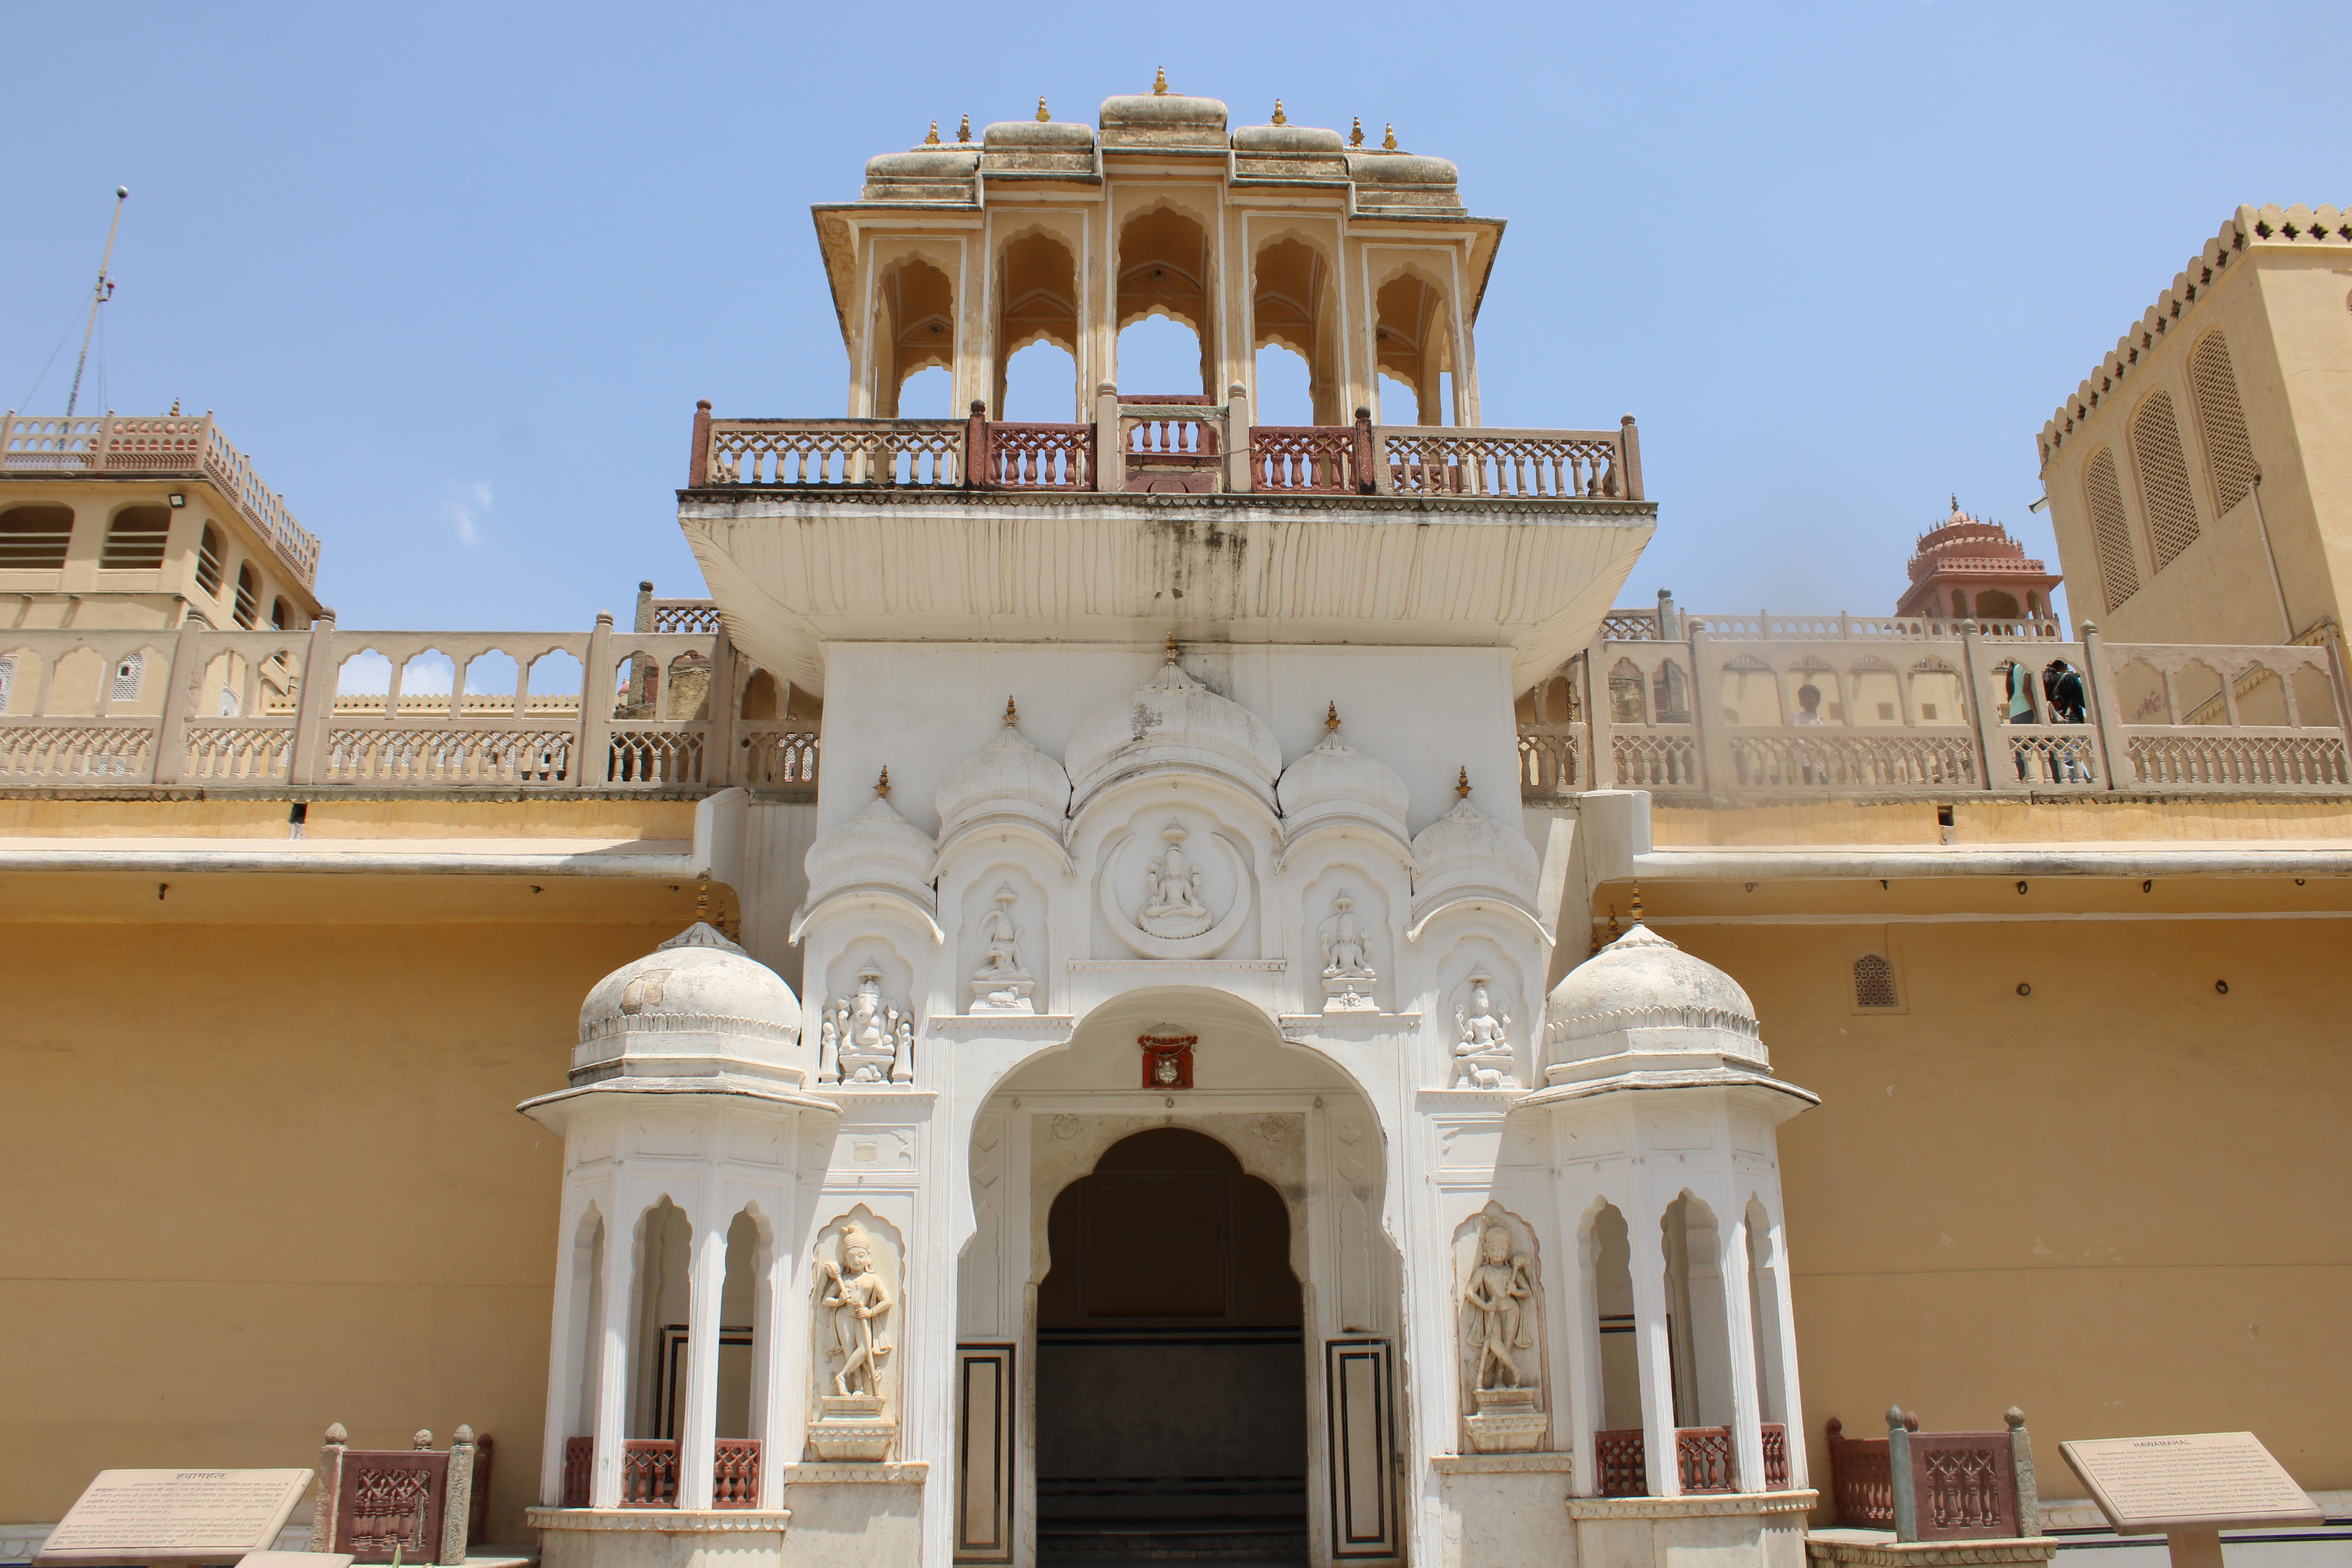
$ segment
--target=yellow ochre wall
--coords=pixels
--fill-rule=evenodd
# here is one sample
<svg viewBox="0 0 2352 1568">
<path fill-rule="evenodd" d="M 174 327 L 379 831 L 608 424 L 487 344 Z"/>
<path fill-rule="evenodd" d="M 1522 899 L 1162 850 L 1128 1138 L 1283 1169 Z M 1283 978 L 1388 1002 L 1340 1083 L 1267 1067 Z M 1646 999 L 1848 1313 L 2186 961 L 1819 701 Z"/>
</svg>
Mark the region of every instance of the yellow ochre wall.
<svg viewBox="0 0 2352 1568">
<path fill-rule="evenodd" d="M 56 1521 L 100 1468 L 315 1465 L 322 1429 L 341 1420 L 360 1446 L 400 1447 L 422 1426 L 443 1446 L 461 1421 L 496 1438 L 491 1537 L 520 1541 L 539 1471 L 561 1143 L 511 1107 L 563 1085 L 581 1000 L 594 981 L 690 921 L 694 889 L 664 883 L 527 883 L 491 878 L 310 877 L 174 878 L 162 900 L 154 879 L 15 877 L 0 879 L 0 909 L 43 921 L 0 924 L 11 993 L 0 1026 L 0 1147 L 5 1149 L 9 1238 L 0 1268 L 0 1407 L 15 1437 L 0 1474 L 0 1520 Z"/>
<path fill-rule="evenodd" d="M 1885 926 L 1665 923 L 1661 933 L 1738 978 L 1757 1004 L 1775 1070 L 1823 1098 L 1780 1132 L 1808 1443 L 1816 1484 L 1828 1483 L 1822 1423 L 1836 1415 L 1854 1436 L 1882 1435 L 1889 1404 L 1916 1411 L 1924 1429 L 1997 1429 L 2012 1402 L 2027 1413 L 2044 1496 L 2082 1495 L 2056 1445 L 2072 1438 L 2251 1428 L 2308 1489 L 2352 1488 L 2352 1444 L 2336 1392 L 2352 1384 L 2346 1304 L 2352 1295 L 2352 1068 L 2342 1002 L 2346 920 L 2010 920 Z M 1906 1010 L 1897 1016 L 1853 1012 L 1852 957 L 1890 941 Z M 2143 896 L 2139 883 L 2086 890 L 2092 903 L 2195 901 L 2197 886 L 2177 879 Z M 2007 884 L 1951 885 L 1946 907 L 2021 901 Z M 1927 883 L 1866 892 L 1901 905 L 1931 896 Z M 1654 913 L 1685 901 L 1694 889 L 1648 889 Z M 2341 904 L 2318 880 L 2286 896 Z M 2242 904 L 2252 882 L 2200 884 Z M 1740 900 L 1737 884 L 1701 901 Z"/>
</svg>

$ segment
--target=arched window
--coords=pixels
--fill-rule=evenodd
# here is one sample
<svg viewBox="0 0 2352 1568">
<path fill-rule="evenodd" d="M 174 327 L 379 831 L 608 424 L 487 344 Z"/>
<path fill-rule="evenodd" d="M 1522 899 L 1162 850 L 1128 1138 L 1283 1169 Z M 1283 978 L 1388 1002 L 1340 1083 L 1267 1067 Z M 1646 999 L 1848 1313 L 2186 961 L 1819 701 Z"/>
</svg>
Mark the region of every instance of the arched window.
<svg viewBox="0 0 2352 1568">
<path fill-rule="evenodd" d="M 1853 964 L 1855 1006 L 1866 1008 L 1893 1008 L 1899 1005 L 1893 966 L 1885 955 L 1870 951 L 1857 957 Z"/>
<path fill-rule="evenodd" d="M 2199 519 L 2170 395 L 2160 390 L 2147 397 L 2132 418 L 2130 439 L 2157 570 L 2163 570 L 2199 537 Z"/>
<path fill-rule="evenodd" d="M 2138 588 L 2137 566 L 2123 505 L 2112 449 L 2103 447 L 2094 453 L 2084 467 L 2085 497 L 2099 566 L 2105 608 L 2111 613 L 2132 596 Z"/>
<path fill-rule="evenodd" d="M 208 595 L 218 595 L 223 584 L 225 568 L 222 542 L 216 531 L 207 524 L 201 531 L 195 572 L 195 579 L 198 586 Z"/>
<path fill-rule="evenodd" d="M 142 655 L 135 653 L 120 661 L 115 670 L 111 699 L 116 703 L 136 700 L 142 687 L 144 660 Z"/>
<path fill-rule="evenodd" d="M 2252 491 L 2257 470 L 2224 334 L 2214 331 L 2200 340 L 2189 358 L 2192 395 L 2209 475 L 2219 512 L 2227 513 Z"/>
<path fill-rule="evenodd" d="M 21 506 L 0 513 L 0 570 L 58 570 L 64 565 L 73 527 L 74 512 L 68 506 Z"/>
<path fill-rule="evenodd" d="M 295 614 L 286 598 L 278 595 L 272 602 L 269 623 L 272 629 L 280 630 L 289 629 L 294 626 Z"/>
<path fill-rule="evenodd" d="M 132 506 L 117 512 L 110 521 L 103 545 L 100 565 L 101 570 L 155 570 L 163 565 L 171 519 L 171 509 L 162 506 Z"/>
<path fill-rule="evenodd" d="M 238 626 L 249 629 L 256 626 L 258 616 L 259 580 L 249 563 L 239 566 L 233 608 L 234 618 Z"/>
</svg>

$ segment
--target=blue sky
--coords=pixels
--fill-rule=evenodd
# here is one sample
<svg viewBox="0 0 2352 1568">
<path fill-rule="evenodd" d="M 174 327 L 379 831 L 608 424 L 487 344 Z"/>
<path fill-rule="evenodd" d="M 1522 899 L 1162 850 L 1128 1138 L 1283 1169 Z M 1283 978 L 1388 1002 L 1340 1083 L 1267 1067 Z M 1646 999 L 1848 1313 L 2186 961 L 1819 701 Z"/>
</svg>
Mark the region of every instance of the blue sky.
<svg viewBox="0 0 2352 1568">
<path fill-rule="evenodd" d="M 1476 331 L 1488 423 L 1594 427 L 1636 413 L 1661 529 L 1623 597 L 1640 604 L 1664 584 L 1696 608 L 1889 611 L 1914 538 L 1958 494 L 2053 557 L 2032 445 L 2043 419 L 2240 202 L 2352 202 L 2347 122 L 2326 83 L 2352 39 L 2352 6 L 1902 4 L 1840 6 L 1251 6 L 139 7 L 104 28 L 70 6 L 11 8 L 8 223 L 0 226 L 0 401 L 39 412 L 61 410 L 114 185 L 131 187 L 84 407 L 211 409 L 324 545 L 320 591 L 349 627 L 583 627 L 651 576 L 667 595 L 700 592 L 673 514 L 698 396 L 733 415 L 837 415 L 847 376 L 807 206 L 856 195 L 865 158 L 918 142 L 930 120 L 1026 118 L 1042 92 L 1066 120 L 1152 79 L 1228 100 L 1236 124 L 1263 121 L 1278 94 L 1295 123 L 1395 122 L 1403 146 L 1456 161 L 1469 207 L 1510 223 Z"/>
</svg>

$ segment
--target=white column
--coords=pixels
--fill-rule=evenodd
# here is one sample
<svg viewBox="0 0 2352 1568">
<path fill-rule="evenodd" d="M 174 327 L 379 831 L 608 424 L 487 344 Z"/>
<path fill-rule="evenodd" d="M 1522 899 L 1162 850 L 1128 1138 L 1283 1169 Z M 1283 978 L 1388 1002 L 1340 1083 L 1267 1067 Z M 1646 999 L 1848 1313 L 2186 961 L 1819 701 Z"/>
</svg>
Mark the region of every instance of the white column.
<svg viewBox="0 0 2352 1568">
<path fill-rule="evenodd" d="M 1672 1362 L 1663 1256 L 1660 1248 L 1664 1206 L 1650 1191 L 1643 1190 L 1638 1206 L 1628 1211 L 1629 1262 L 1637 1322 L 1637 1358 L 1649 1495 L 1666 1498 L 1680 1495 L 1675 1417 Z"/>
<path fill-rule="evenodd" d="M 716 1390 L 726 1257 L 727 1215 L 696 1212 L 689 1215 L 694 1226 L 689 1278 L 688 1337 L 685 1407 L 681 1417 L 677 1506 L 682 1510 L 709 1510 L 712 1503 L 715 1458 Z M 720 1186 L 715 1171 L 695 1202 L 695 1211 L 721 1208 Z"/>
<path fill-rule="evenodd" d="M 1765 1334 L 1773 1342 L 1767 1356 L 1776 1356 L 1780 1417 L 1787 1428 L 1790 1488 L 1802 1489 L 1809 1485 L 1806 1447 L 1792 1305 L 1790 1295 L 1790 1272 L 1785 1241 L 1785 1222 L 1780 1211 L 1777 1184 L 1765 1200 L 1769 1245 L 1769 1257 L 1772 1280 L 1771 1320 L 1765 1326 Z"/>
<path fill-rule="evenodd" d="M 584 1376 L 597 1328 L 589 1309 L 596 1295 L 589 1270 L 593 1249 L 583 1241 L 583 1233 L 600 1205 L 578 1190 L 569 1191 L 559 1235 L 541 1490 L 543 1506 L 562 1505 L 563 1461 L 568 1441 L 583 1425 L 593 1425 L 594 1392 L 592 1380 Z M 604 1226 L 608 1251 L 610 1226 Z"/>
<path fill-rule="evenodd" d="M 630 1366 L 629 1342 L 637 1314 L 632 1310 L 637 1295 L 635 1277 L 637 1258 L 647 1244 L 639 1233 L 645 1219 L 628 1213 L 622 1183 L 614 1181 L 614 1213 L 607 1224 L 602 1319 L 596 1329 L 599 1359 L 593 1424 L 594 1445 L 591 1507 L 614 1509 L 620 1503 Z"/>
<path fill-rule="evenodd" d="M 1749 1257 L 1745 1205 L 1738 1202 L 1736 1187 L 1727 1184 L 1723 1190 L 1726 1208 L 1718 1212 L 1717 1253 L 1726 1324 L 1731 1406 L 1729 1415 L 1738 1468 L 1737 1485 L 1743 1493 L 1766 1491 L 1755 1353 L 1755 1333 L 1749 1293 Z"/>
</svg>

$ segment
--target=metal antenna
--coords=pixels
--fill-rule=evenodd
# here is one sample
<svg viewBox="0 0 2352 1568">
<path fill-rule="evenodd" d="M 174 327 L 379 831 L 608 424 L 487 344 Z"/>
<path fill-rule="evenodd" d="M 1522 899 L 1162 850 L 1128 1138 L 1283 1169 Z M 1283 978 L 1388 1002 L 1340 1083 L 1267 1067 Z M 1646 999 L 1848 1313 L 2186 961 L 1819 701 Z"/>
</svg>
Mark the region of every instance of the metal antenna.
<svg viewBox="0 0 2352 1568">
<path fill-rule="evenodd" d="M 68 417 L 73 414 L 100 307 L 110 298 L 114 286 L 108 277 L 111 250 L 119 226 L 121 213 L 128 194 L 127 187 L 117 186 L 117 204 L 110 227 L 110 232 L 94 290 L 92 305 L 66 413 Z"/>
</svg>

